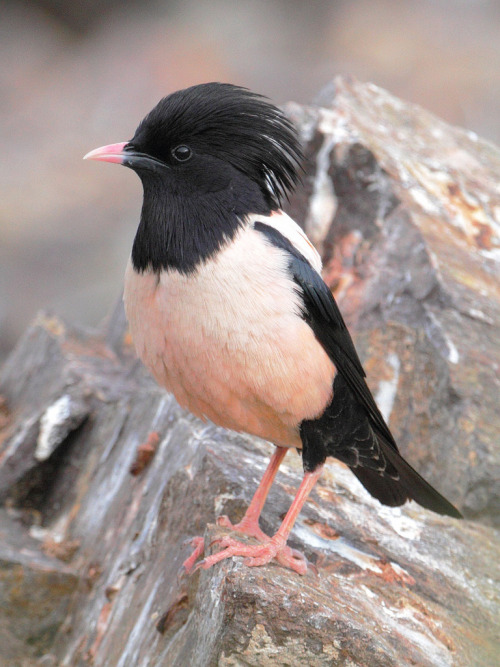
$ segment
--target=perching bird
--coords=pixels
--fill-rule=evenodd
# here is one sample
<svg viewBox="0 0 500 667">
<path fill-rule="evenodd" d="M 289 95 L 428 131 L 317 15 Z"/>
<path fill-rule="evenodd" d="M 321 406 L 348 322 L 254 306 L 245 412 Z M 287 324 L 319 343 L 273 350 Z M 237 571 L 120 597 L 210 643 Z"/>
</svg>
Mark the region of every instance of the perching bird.
<svg viewBox="0 0 500 667">
<path fill-rule="evenodd" d="M 197 564 L 207 568 L 230 555 L 244 555 L 249 565 L 260 565 L 274 558 L 302 574 L 308 569 L 304 557 L 285 545 L 292 527 L 328 456 L 346 463 L 373 497 L 385 505 L 398 506 L 410 499 L 436 512 L 459 518 L 461 514 L 403 459 L 365 381 L 365 373 L 336 302 L 320 275 L 321 259 L 299 226 L 280 209 L 283 198 L 296 186 L 302 154 L 296 132 L 284 114 L 264 98 L 233 84 L 207 83 L 178 91 L 164 98 L 140 123 L 131 141 L 105 146 L 88 153 L 85 158 L 120 163 L 134 170 L 142 180 L 144 195 L 141 216 L 126 274 L 124 297 L 126 312 L 137 353 L 159 384 L 174 394 L 178 402 L 200 418 L 234 430 L 259 436 L 276 444 L 276 450 L 243 520 L 233 528 L 258 538 L 260 544 L 246 545 L 228 537 L 221 540 L 222 550 Z M 260 513 L 281 461 L 289 447 L 301 450 L 305 475 L 300 488 L 278 532 L 270 539 L 258 527 Z M 185 565 L 190 569 L 202 548 L 198 548 Z M 228 518 L 221 517 L 220 523 L 231 526 Z"/>
</svg>

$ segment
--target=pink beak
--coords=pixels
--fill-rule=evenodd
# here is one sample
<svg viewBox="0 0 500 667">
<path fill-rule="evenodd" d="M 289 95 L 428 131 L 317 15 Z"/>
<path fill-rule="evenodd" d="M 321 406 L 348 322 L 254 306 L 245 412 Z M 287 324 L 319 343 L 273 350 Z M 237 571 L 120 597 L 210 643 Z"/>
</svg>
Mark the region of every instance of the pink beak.
<svg viewBox="0 0 500 667">
<path fill-rule="evenodd" d="M 123 150 L 128 142 L 119 143 L 103 146 L 93 150 L 86 154 L 83 159 L 90 159 L 120 164 L 123 164 L 124 159 Z"/>
</svg>

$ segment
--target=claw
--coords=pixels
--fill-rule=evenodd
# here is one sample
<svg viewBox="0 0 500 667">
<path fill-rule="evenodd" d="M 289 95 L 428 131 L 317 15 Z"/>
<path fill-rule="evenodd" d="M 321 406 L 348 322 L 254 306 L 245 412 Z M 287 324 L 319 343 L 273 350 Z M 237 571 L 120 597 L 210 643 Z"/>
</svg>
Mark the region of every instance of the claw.
<svg viewBox="0 0 500 667">
<path fill-rule="evenodd" d="M 224 539 L 224 537 L 214 537 L 209 544 L 209 547 L 212 547 L 213 545 L 221 543 Z"/>
<path fill-rule="evenodd" d="M 232 523 L 227 515 L 222 515 L 217 517 L 216 521 L 216 525 L 219 526 L 234 529 L 234 527 Z"/>
<path fill-rule="evenodd" d="M 193 574 L 199 570 L 200 569 L 207 569 L 205 565 L 206 559 L 203 559 L 197 563 L 192 572 Z"/>
<path fill-rule="evenodd" d="M 205 558 L 196 565 L 195 571 L 198 569 L 207 569 L 211 567 L 215 564 L 229 557 L 237 556 L 241 556 L 245 557 L 244 564 L 252 567 L 266 564 L 275 559 L 281 564 L 291 569 L 299 574 L 303 574 L 307 573 L 308 563 L 306 559 L 303 555 L 287 546 L 272 538 L 268 538 L 264 544 L 250 545 L 239 542 L 233 538 L 226 536 L 213 541 L 218 543 L 222 547 L 221 551 Z"/>
<path fill-rule="evenodd" d="M 183 567 L 187 574 L 196 571 L 196 567 L 193 571 L 193 567 L 198 558 L 204 553 L 204 538 L 199 536 L 188 539 L 184 543 L 184 545 L 190 545 L 194 547 L 192 554 L 183 562 Z"/>
</svg>

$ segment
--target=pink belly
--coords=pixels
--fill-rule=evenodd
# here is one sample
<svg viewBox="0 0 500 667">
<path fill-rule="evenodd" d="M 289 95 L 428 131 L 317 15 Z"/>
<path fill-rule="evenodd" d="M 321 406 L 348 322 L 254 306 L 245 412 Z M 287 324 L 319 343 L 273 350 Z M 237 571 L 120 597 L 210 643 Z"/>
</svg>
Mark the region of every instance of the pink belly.
<svg viewBox="0 0 500 667">
<path fill-rule="evenodd" d="M 331 399 L 335 368 L 309 327 L 298 314 L 295 294 L 283 273 L 263 276 L 260 290 L 258 275 L 238 283 L 230 276 L 200 271 L 199 275 L 187 277 L 176 273 L 162 274 L 160 281 L 154 274 L 136 274 L 129 265 L 126 275 L 124 298 L 132 336 L 139 356 L 160 385 L 173 393 L 180 404 L 201 418 L 207 418 L 221 426 L 259 436 L 282 446 L 301 447 L 299 427 L 301 421 L 319 416 Z M 227 260 L 223 267 L 226 272 Z"/>
<path fill-rule="evenodd" d="M 217 346 L 205 337 L 187 334 L 180 339 L 177 335 L 167 336 L 163 347 L 153 355 L 148 351 L 143 352 L 143 360 L 159 383 L 175 395 L 179 403 L 201 418 L 206 418 L 223 427 L 256 435 L 283 446 L 301 447 L 298 427 L 303 419 L 319 416 L 331 399 L 334 368 L 314 339 L 314 357 L 308 349 L 309 330 L 288 332 L 280 347 L 275 340 L 265 345 L 259 342 L 250 340 L 245 349 L 230 349 L 226 346 Z M 299 343 L 306 337 L 304 346 Z"/>
</svg>

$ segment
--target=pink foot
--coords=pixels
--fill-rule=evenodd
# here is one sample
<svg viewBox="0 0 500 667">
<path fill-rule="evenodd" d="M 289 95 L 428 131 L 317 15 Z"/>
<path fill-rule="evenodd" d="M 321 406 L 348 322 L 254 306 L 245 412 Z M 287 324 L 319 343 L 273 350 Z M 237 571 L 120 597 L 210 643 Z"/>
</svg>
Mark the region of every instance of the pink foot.
<svg viewBox="0 0 500 667">
<path fill-rule="evenodd" d="M 218 526 L 225 527 L 237 532 L 253 537 L 262 542 L 266 542 L 269 538 L 262 530 L 256 521 L 250 520 L 245 517 L 238 524 L 232 524 L 232 523 L 227 515 L 222 515 L 216 518 L 216 523 Z"/>
<path fill-rule="evenodd" d="M 199 536 L 198 537 L 194 537 L 186 542 L 187 543 L 194 547 L 194 549 L 190 557 L 189 557 L 184 561 L 183 566 L 187 574 L 190 574 L 193 569 L 195 563 L 199 557 L 203 555 L 204 551 L 204 538 Z"/>
<path fill-rule="evenodd" d="M 218 526 L 229 528 L 235 531 L 253 537 L 266 545 L 272 539 L 264 533 L 256 521 L 250 520 L 245 517 L 238 524 L 233 524 L 225 514 L 217 518 L 216 522 Z M 276 555 L 269 558 L 266 563 L 275 558 L 280 564 L 301 574 L 305 574 L 309 563 L 304 555 L 299 551 L 285 545 L 277 551 Z M 223 540 L 232 540 L 232 544 L 248 547 L 251 545 L 245 545 L 229 537 L 216 540 L 213 542 L 222 544 Z M 229 553 L 212 562 L 212 564 L 232 555 L 238 555 Z M 247 565 L 255 566 L 265 563 L 246 562 Z M 203 563 L 207 563 L 213 556 L 204 559 Z M 212 565 L 205 566 L 200 563 L 199 566 L 206 569 Z M 226 554 L 225 550 L 215 555 Z"/>
<path fill-rule="evenodd" d="M 199 568 L 207 569 L 216 563 L 226 558 L 234 556 L 242 556 L 246 557 L 245 564 L 252 566 L 257 566 L 269 563 L 272 559 L 300 574 L 306 574 L 308 566 L 308 562 L 302 554 L 286 546 L 287 539 L 302 507 L 320 475 L 322 470 L 321 466 L 312 472 L 306 472 L 295 497 L 277 533 L 271 538 L 267 537 L 259 527 L 258 520 L 271 485 L 279 466 L 286 452 L 286 448 L 278 447 L 271 458 L 269 465 L 242 521 L 234 527 L 226 515 L 217 520 L 218 525 L 239 531 L 258 539 L 261 543 L 257 545 L 247 545 L 237 541 L 230 537 L 224 537 L 213 541 L 223 546 L 221 551 L 206 558 L 196 565 L 195 570 Z M 184 565 L 187 571 L 191 570 L 196 559 L 203 551 L 201 538 L 194 538 L 195 551 L 186 561 Z"/>
<path fill-rule="evenodd" d="M 248 566 L 260 566 L 266 564 L 275 559 L 282 565 L 302 575 L 307 572 L 308 562 L 304 555 L 297 551 L 292 549 L 284 544 L 281 540 L 273 538 L 269 539 L 263 544 L 251 545 L 244 544 L 228 536 L 217 539 L 213 541 L 222 547 L 221 551 L 206 558 L 198 563 L 195 570 L 199 568 L 207 569 L 226 558 L 234 556 L 245 556 L 244 564 Z"/>
</svg>

